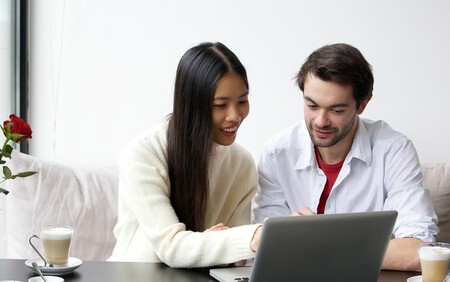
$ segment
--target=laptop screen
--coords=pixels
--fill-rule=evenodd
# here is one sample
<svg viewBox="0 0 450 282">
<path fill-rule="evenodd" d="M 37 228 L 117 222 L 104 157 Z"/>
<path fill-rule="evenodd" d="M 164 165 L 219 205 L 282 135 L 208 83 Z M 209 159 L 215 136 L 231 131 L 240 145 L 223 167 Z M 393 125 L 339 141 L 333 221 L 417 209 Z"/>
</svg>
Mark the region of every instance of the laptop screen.
<svg viewBox="0 0 450 282">
<path fill-rule="evenodd" d="M 382 262 L 390 239 L 397 215 L 396 211 L 316 215 L 310 216 L 284 217 L 270 218 L 264 222 L 263 231 L 261 235 L 260 242 L 252 268 L 247 268 L 247 272 L 251 271 L 250 280 L 259 282 L 272 281 L 343 281 L 347 282 L 356 281 L 377 281 Z M 240 278 L 244 275 L 242 271 L 233 278 Z M 234 281 L 232 280 L 222 280 L 218 281 Z"/>
</svg>

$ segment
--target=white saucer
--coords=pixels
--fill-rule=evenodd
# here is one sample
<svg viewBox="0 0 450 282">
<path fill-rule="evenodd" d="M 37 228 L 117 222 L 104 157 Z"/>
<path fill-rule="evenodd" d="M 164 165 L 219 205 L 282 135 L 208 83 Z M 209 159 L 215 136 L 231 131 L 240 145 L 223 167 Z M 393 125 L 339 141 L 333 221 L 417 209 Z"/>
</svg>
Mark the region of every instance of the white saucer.
<svg viewBox="0 0 450 282">
<path fill-rule="evenodd" d="M 416 276 L 414 276 L 407 279 L 407 282 L 422 282 L 423 280 L 422 281 L 422 276 L 420 275 Z"/>
<path fill-rule="evenodd" d="M 41 272 L 45 275 L 62 275 L 70 273 L 82 265 L 82 260 L 73 257 L 69 257 L 67 265 L 63 266 L 57 266 L 49 267 L 48 265 L 44 267 L 44 263 L 41 258 L 36 258 L 25 261 L 25 264 L 29 267 L 35 272 L 36 272 L 33 267 L 31 263 L 36 262 L 40 268 Z"/>
</svg>

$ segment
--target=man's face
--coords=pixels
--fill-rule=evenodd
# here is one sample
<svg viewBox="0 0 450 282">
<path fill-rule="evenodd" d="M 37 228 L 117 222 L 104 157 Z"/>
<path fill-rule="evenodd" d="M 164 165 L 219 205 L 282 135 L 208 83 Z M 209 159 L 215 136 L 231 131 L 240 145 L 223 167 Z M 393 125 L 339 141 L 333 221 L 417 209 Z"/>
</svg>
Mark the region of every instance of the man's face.
<svg viewBox="0 0 450 282">
<path fill-rule="evenodd" d="M 357 126 L 358 114 L 362 113 L 367 102 L 363 103 L 357 112 L 356 101 L 352 94 L 352 87 L 348 86 L 343 86 L 339 84 L 331 82 L 326 82 L 312 75 L 308 75 L 304 85 L 304 112 L 305 120 L 312 142 L 318 147 L 331 147 L 337 144 L 344 139 L 353 138 Z"/>
</svg>

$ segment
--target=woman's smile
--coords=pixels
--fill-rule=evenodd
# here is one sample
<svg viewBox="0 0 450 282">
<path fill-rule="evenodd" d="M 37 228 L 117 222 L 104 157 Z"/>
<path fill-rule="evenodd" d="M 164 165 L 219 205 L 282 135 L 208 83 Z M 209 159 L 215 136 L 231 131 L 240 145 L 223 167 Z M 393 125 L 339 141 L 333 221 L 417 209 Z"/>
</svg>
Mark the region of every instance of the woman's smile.
<svg viewBox="0 0 450 282">
<path fill-rule="evenodd" d="M 228 137 L 232 137 L 236 135 L 238 127 L 238 125 L 235 125 L 237 126 L 222 128 L 220 128 L 220 130 L 224 135 Z"/>
</svg>

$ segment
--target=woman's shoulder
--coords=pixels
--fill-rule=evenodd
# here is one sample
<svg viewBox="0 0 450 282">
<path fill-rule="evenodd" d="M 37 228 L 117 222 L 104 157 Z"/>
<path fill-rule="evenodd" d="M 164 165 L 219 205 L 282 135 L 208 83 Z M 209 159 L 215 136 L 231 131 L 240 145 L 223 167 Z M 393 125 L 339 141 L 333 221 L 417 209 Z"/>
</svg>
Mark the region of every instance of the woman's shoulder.
<svg viewBox="0 0 450 282">
<path fill-rule="evenodd" d="M 239 154 L 247 158 L 252 158 L 251 153 L 244 147 L 238 143 L 236 142 L 235 142 L 229 146 L 231 151 L 236 154 Z"/>
<path fill-rule="evenodd" d="M 230 163 L 234 166 L 255 166 L 254 160 L 253 157 L 250 152 L 241 145 L 235 142 L 234 143 L 228 146 L 218 146 L 217 151 L 220 157 L 225 159 L 229 159 L 228 163 Z"/>
<path fill-rule="evenodd" d="M 165 158 L 167 150 L 167 123 L 164 122 L 157 125 L 152 128 L 141 133 L 136 136 L 123 147 L 121 154 L 122 157 L 141 158 L 147 158 L 152 155 L 161 158 L 161 157 Z"/>
</svg>

